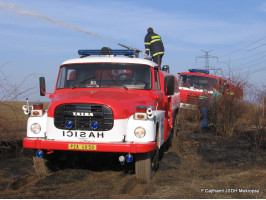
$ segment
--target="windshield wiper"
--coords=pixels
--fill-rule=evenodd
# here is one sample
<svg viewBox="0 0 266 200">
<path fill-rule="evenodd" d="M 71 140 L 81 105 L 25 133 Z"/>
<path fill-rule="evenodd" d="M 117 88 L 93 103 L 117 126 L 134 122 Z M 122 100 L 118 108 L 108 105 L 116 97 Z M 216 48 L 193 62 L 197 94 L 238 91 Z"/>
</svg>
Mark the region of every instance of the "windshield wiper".
<svg viewBox="0 0 266 200">
<path fill-rule="evenodd" d="M 108 73 L 109 75 L 116 84 L 121 86 L 125 89 L 128 90 L 128 89 L 125 85 L 120 82 L 119 82 L 114 78 L 110 72 Z"/>
<path fill-rule="evenodd" d="M 76 88 L 87 81 L 95 79 L 95 77 L 91 77 L 93 78 L 87 78 L 80 82 L 75 84 L 75 86 L 72 86 L 72 89 L 75 89 Z"/>
</svg>

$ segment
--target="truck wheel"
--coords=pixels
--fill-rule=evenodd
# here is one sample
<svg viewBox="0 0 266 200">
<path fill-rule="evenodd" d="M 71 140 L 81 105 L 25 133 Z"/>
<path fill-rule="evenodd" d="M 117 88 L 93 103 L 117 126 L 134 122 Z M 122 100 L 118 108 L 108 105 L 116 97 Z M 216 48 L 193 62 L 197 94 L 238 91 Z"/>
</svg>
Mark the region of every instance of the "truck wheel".
<svg viewBox="0 0 266 200">
<path fill-rule="evenodd" d="M 156 170 L 158 169 L 159 165 L 159 150 L 158 148 L 152 152 L 137 154 L 136 157 L 135 170 L 137 179 L 141 182 L 147 182 L 151 180 Z"/>
<path fill-rule="evenodd" d="M 174 135 L 174 129 L 173 131 L 172 129 L 171 134 L 167 140 L 165 144 L 165 151 L 167 152 L 172 145 L 174 137 L 173 133 Z"/>
<path fill-rule="evenodd" d="M 177 136 L 178 128 L 178 115 L 176 115 L 175 118 L 173 129 L 173 138 L 174 140 Z"/>
<path fill-rule="evenodd" d="M 152 152 L 150 153 L 152 154 L 151 158 L 151 162 L 153 174 L 151 175 L 153 175 L 156 170 L 157 172 L 158 167 L 159 169 L 159 164 L 160 158 L 159 160 L 160 156 L 160 151 L 158 147 L 157 146 L 156 150 L 155 150 Z"/>
<path fill-rule="evenodd" d="M 138 154 L 136 156 L 135 170 L 137 179 L 140 181 L 146 182 L 150 180 L 152 178 L 152 174 L 151 159 L 150 152 L 146 153 L 140 154 Z"/>
<path fill-rule="evenodd" d="M 43 158 L 41 158 L 34 156 L 33 158 L 33 162 L 35 171 L 38 176 L 42 177 L 46 176 L 52 172 L 51 168 L 51 164 L 47 159 Z"/>
</svg>

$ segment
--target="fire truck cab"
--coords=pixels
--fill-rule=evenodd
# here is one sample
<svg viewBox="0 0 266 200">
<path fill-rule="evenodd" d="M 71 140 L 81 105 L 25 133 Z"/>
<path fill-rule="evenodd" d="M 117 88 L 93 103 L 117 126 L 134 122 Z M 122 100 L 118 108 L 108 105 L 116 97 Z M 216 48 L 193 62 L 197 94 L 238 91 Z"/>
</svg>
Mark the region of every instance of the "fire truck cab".
<svg viewBox="0 0 266 200">
<path fill-rule="evenodd" d="M 183 108 L 193 108 L 198 102 L 199 96 L 201 96 L 203 92 L 204 89 L 207 89 L 210 96 L 213 92 L 214 88 L 222 95 L 229 92 L 235 96 L 236 98 L 241 99 L 243 98 L 243 90 L 239 84 L 235 83 L 234 83 L 230 80 L 226 78 L 221 77 L 209 74 L 209 70 L 195 69 L 190 69 L 188 70 L 190 71 L 186 72 L 179 73 L 179 79 L 178 77 L 181 100 L 181 105 L 179 105 Z"/>
<path fill-rule="evenodd" d="M 181 97 L 181 107 L 186 107 L 197 104 L 199 98 L 202 94 L 203 93 L 203 89 L 207 89 L 209 93 L 213 93 L 213 88 L 217 88 L 219 83 L 219 77 L 212 75 L 210 75 L 208 70 L 190 69 L 188 70 L 190 71 L 186 72 L 179 73 L 179 86 Z"/>
<path fill-rule="evenodd" d="M 41 103 L 23 106 L 24 112 L 29 115 L 27 126 L 27 136 L 23 141 L 24 148 L 36 149 L 36 153 L 33 158 L 35 170 L 41 177 L 49 171 L 49 163 L 56 152 L 63 154 L 69 152 L 84 152 L 88 154 L 101 152 L 118 154 L 118 158 L 121 163 L 128 163 L 134 166 L 136 175 L 139 180 L 150 180 L 159 163 L 159 151 L 164 149 L 164 146 L 171 144 L 172 138 L 176 135 L 178 110 L 180 106 L 180 96 L 177 79 L 173 74 L 160 70 L 157 64 L 147 59 L 138 58 L 136 50 L 113 50 L 105 47 L 100 50 L 79 50 L 79 58 L 65 61 L 60 67 L 56 85 L 54 93 L 46 93 L 44 77 L 40 77 L 40 95 L 48 95 L 51 100 L 48 108 L 44 109 Z"/>
</svg>

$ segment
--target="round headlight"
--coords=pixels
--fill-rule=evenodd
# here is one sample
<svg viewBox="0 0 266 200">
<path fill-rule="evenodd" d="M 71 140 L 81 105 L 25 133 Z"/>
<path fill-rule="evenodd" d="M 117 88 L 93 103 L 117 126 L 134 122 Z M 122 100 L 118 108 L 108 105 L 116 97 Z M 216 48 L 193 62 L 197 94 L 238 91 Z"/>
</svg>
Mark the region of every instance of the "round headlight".
<svg viewBox="0 0 266 200">
<path fill-rule="evenodd" d="M 38 134 L 41 130 L 41 126 L 37 123 L 33 123 L 35 124 L 32 124 L 30 128 L 31 130 L 34 134 Z"/>
<path fill-rule="evenodd" d="M 139 138 L 143 138 L 145 136 L 146 132 L 144 128 L 140 127 L 136 128 L 134 132 L 135 136 Z"/>
</svg>

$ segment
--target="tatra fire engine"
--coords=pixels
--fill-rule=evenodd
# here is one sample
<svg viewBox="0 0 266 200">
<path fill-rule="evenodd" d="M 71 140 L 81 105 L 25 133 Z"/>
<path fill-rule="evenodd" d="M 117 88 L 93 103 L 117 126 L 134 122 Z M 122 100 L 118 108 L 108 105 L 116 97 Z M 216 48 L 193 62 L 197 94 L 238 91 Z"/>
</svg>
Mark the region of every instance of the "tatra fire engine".
<svg viewBox="0 0 266 200">
<path fill-rule="evenodd" d="M 173 75 L 160 69 L 157 64 L 147 59 L 138 58 L 136 50 L 113 50 L 109 48 L 103 48 L 99 50 L 79 50 L 80 58 L 65 61 L 60 67 L 56 85 L 54 93 L 46 93 L 44 77 L 40 77 L 40 95 L 49 95 L 51 101 L 46 111 L 41 103 L 37 103 L 23 106 L 24 112 L 29 115 L 27 126 L 27 136 L 23 141 L 24 148 L 36 149 L 36 153 L 33 158 L 35 169 L 38 175 L 42 176 L 48 173 L 52 156 L 57 152 L 63 153 L 83 151 L 88 154 L 98 152 L 119 154 L 118 158 L 121 163 L 131 163 L 135 168 L 135 172 L 138 179 L 147 181 L 152 178 L 153 172 L 158 168 L 159 160 L 159 151 L 166 145 L 170 145 L 173 138 L 176 134 L 177 119 L 180 102 L 180 96 L 177 78 Z"/>
</svg>

